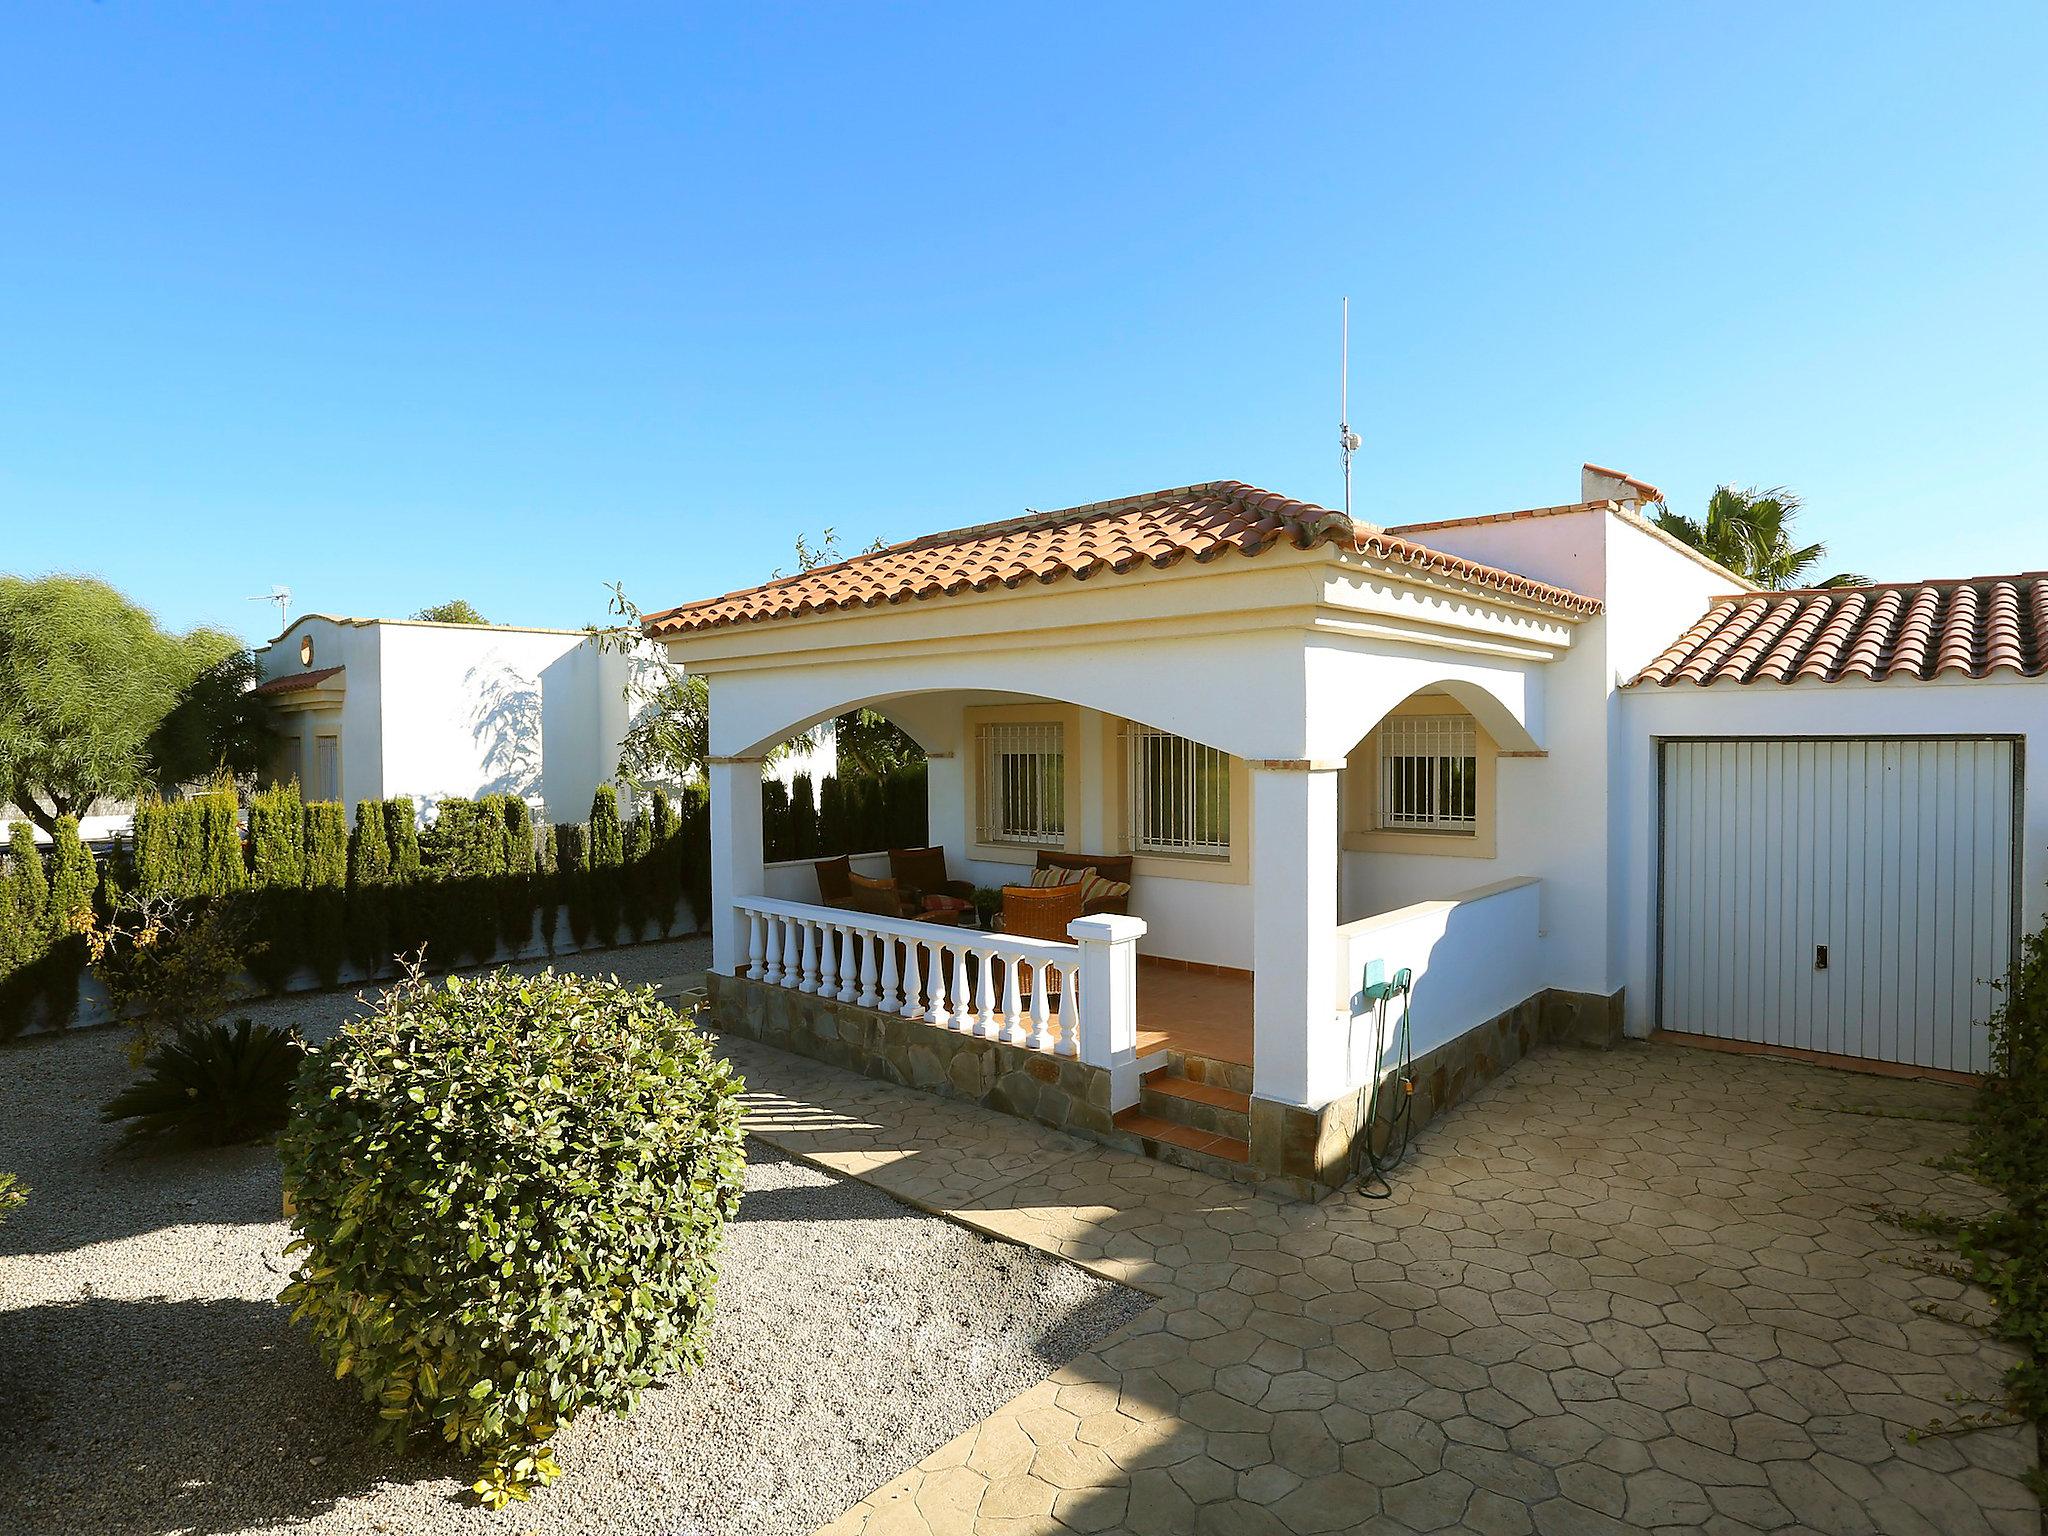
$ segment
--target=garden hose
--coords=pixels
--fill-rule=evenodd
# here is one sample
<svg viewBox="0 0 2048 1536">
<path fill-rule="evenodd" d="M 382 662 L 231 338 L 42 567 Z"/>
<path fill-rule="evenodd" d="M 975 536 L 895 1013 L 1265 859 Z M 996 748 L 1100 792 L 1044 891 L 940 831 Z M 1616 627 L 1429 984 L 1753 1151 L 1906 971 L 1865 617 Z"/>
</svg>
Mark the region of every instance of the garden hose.
<svg viewBox="0 0 2048 1536">
<path fill-rule="evenodd" d="M 1387 980 L 1368 983 L 1361 997 L 1375 1011 L 1373 1075 L 1365 1113 L 1355 1141 L 1360 1150 L 1354 1166 L 1363 1165 L 1357 1190 L 1368 1199 L 1387 1199 L 1392 1193 L 1388 1175 L 1403 1162 L 1412 1136 L 1414 1087 L 1410 1003 L 1413 971 L 1404 967 Z M 1384 1144 L 1376 1150 L 1373 1142 L 1382 1120 L 1381 1098 L 1388 1091 L 1390 1075 L 1383 1068 L 1386 1052 L 1386 1021 L 1393 998 L 1400 998 L 1400 1013 L 1396 1037 L 1397 1070 L 1391 1075 L 1393 1087 L 1399 1090 L 1385 1114 L 1386 1136 Z"/>
</svg>

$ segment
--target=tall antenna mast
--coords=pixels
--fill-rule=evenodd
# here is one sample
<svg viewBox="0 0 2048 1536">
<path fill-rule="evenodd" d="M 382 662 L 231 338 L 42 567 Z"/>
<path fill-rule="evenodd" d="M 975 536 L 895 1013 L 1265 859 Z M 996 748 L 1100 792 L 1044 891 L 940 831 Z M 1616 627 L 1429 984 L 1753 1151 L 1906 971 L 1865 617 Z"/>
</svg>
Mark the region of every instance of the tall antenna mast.
<svg viewBox="0 0 2048 1536">
<path fill-rule="evenodd" d="M 1351 517 L 1352 506 L 1351 483 L 1351 469 L 1353 452 L 1362 444 L 1359 435 L 1352 431 L 1348 422 L 1348 295 L 1342 299 L 1342 331 L 1340 381 L 1340 420 L 1339 427 L 1340 455 L 1343 479 L 1343 510 L 1347 518 Z"/>
</svg>

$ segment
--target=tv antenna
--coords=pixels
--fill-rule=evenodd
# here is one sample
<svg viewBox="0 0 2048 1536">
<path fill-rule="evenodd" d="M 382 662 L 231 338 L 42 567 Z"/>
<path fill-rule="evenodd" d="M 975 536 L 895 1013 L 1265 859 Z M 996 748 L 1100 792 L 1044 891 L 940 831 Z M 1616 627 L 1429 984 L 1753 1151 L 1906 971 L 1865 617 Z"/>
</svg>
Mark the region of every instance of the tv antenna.
<svg viewBox="0 0 2048 1536">
<path fill-rule="evenodd" d="M 281 585 L 274 585 L 269 593 L 251 596 L 246 600 L 276 603 L 279 612 L 278 631 L 282 633 L 288 622 L 288 611 L 292 597 L 291 588 Z"/>
<path fill-rule="evenodd" d="M 1343 482 L 1343 511 L 1348 519 L 1352 514 L 1351 479 L 1352 456 L 1363 440 L 1351 428 L 1348 422 L 1348 295 L 1342 299 L 1339 440 Z"/>
</svg>

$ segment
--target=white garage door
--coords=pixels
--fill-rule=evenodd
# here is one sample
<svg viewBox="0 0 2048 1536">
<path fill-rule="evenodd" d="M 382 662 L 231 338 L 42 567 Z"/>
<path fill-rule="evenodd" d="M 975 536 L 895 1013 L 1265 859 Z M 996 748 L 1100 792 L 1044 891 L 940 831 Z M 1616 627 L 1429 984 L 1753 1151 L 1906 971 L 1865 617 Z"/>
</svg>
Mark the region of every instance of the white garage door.
<svg viewBox="0 0 2048 1536">
<path fill-rule="evenodd" d="M 2011 952 L 2014 917 L 2015 753 L 2010 740 L 1904 738 L 1666 741 L 1662 748 L 1659 1016 L 1664 1029 L 1960 1071 L 1986 1070 L 1992 978 L 2003 976 Z"/>
</svg>

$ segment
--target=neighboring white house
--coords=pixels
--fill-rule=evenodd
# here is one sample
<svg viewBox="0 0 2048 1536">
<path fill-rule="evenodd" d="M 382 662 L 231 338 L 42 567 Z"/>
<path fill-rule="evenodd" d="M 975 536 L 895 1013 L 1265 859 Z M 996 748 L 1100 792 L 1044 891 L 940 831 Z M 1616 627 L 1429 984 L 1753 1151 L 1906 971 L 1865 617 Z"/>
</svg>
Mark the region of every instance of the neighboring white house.
<svg viewBox="0 0 2048 1536">
<path fill-rule="evenodd" d="M 2003 972 L 2018 925 L 2041 922 L 2048 796 L 2025 781 L 2026 739 L 2048 727 L 2048 582 L 2026 577 L 1844 594 L 1759 594 L 1643 519 L 1655 488 L 1589 464 L 1575 504 L 1383 529 L 1237 482 L 1216 482 L 938 534 L 649 618 L 646 632 L 710 681 L 716 1017 L 876 1074 L 924 1082 L 1185 1161 L 1246 1167 L 1309 1192 L 1342 1180 L 1377 1058 L 1391 1063 L 1400 998 L 1382 1006 L 1370 983 L 1409 970 L 1417 1081 L 1435 1106 L 1548 1035 L 1670 1031 L 1942 1069 L 1982 1069 L 1989 979 Z M 930 754 L 931 829 L 956 879 L 1021 884 L 1043 851 L 1131 860 L 1130 916 L 1083 917 L 1063 943 L 963 931 L 821 904 L 811 869 L 762 861 L 759 762 L 777 741 L 858 704 L 886 713 Z"/>
<path fill-rule="evenodd" d="M 303 616 L 257 653 L 262 680 L 258 686 L 283 737 L 276 776 L 297 779 L 310 798 L 337 799 L 352 808 L 359 800 L 411 795 L 426 816 L 442 798 L 496 793 L 519 794 L 545 819 L 573 821 L 586 817 L 595 788 L 612 777 L 630 712 L 625 687 L 637 664 L 624 655 L 604 652 L 582 631 L 315 616 Z"/>
</svg>

